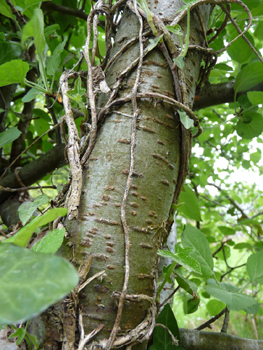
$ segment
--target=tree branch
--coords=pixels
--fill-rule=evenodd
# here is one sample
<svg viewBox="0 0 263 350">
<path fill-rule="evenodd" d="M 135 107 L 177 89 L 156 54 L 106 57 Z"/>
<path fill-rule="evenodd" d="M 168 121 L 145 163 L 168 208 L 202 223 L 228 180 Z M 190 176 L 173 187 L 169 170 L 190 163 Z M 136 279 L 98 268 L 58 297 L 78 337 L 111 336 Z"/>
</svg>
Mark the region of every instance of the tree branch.
<svg viewBox="0 0 263 350">
<path fill-rule="evenodd" d="M 207 332 L 202 332 L 195 330 L 184 329 L 180 329 L 181 345 L 187 350 L 220 350 L 224 349 L 231 350 L 237 349 L 248 350 L 263 350 L 263 341 L 259 341 L 250 339 L 246 339 L 238 337 L 223 333 Z"/>
<path fill-rule="evenodd" d="M 197 110 L 225 103 L 229 103 L 234 102 L 234 81 L 226 82 L 225 83 L 215 84 L 206 83 L 202 88 L 199 94 L 195 98 L 194 107 L 193 105 L 193 110 Z M 263 82 L 248 90 L 251 91 L 263 91 Z M 245 91 L 236 95 L 238 97 L 243 94 L 248 93 Z"/>
<path fill-rule="evenodd" d="M 34 161 L 24 166 L 19 172 L 19 176 L 23 183 L 27 186 L 29 186 L 37 181 L 41 179 L 50 172 L 57 168 L 64 166 L 64 153 L 65 145 L 61 144 L 54 147 L 46 153 Z M 7 187 L 16 188 L 20 186 L 16 178 L 14 173 L 13 173 L 1 179 L 0 183 L 3 187 Z M 14 194 L 12 192 L 0 191 L 0 205 L 9 197 Z"/>
</svg>

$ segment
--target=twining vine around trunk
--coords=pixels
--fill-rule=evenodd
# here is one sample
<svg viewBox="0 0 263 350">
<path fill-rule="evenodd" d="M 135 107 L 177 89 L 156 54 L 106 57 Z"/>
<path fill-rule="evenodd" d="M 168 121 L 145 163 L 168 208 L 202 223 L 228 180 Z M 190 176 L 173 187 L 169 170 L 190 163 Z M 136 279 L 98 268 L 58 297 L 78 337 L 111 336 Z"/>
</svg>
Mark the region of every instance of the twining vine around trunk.
<svg viewBox="0 0 263 350">
<path fill-rule="evenodd" d="M 216 53 L 207 47 L 206 32 L 212 5 L 239 3 L 249 15 L 249 24 L 238 36 L 242 36 L 251 24 L 251 13 L 240 0 L 200 0 L 191 6 L 190 42 L 183 69 L 179 69 L 174 62 L 182 49 L 178 43 L 178 37 L 167 30 L 166 25 L 179 23 L 186 33 L 185 17 L 187 9 L 177 13 L 182 4 L 178 1 L 149 1 L 148 6 L 159 35 L 164 37 L 155 48 L 149 50 L 149 39 L 155 39 L 149 29 L 145 14 L 135 1 L 129 1 L 123 12 L 124 1 L 119 1 L 111 7 L 98 0 L 92 9 L 87 22 L 88 33 L 84 54 L 88 68 L 87 92 L 90 115 L 89 135 L 84 137 L 87 148 L 81 150 L 69 98 L 67 97 L 69 73 L 63 73 L 60 81 L 69 135 L 67 149 L 67 156 L 71 169 L 71 186 L 65 203 L 70 210 L 65 224 L 67 236 L 60 252 L 77 267 L 82 278 L 81 283 L 63 302 L 52 308 L 37 323 L 44 322 L 47 332 L 43 341 L 47 349 L 54 341 L 63 344 L 63 349 L 70 349 L 78 342 L 78 349 L 100 347 L 108 350 L 113 347 L 124 349 L 135 344 L 139 350 L 144 348 L 153 331 L 157 311 L 156 290 L 158 252 L 167 236 L 173 220 L 174 206 L 177 202 L 187 173 L 191 147 L 191 131 L 184 128 L 180 121 L 177 109 L 184 110 L 197 128 L 196 137 L 203 131 L 197 118 L 191 110 L 197 85 L 204 84 L 216 61 Z M 107 15 L 106 57 L 101 66 L 105 68 L 107 83 L 111 90 L 109 95 L 101 94 L 97 97 L 94 83 L 96 79 L 94 71 L 98 17 L 99 12 Z M 110 51 L 114 12 L 122 13 L 122 19 L 114 40 L 114 46 Z M 90 59 L 89 46 L 93 26 L 94 45 Z M 199 76 L 202 57 L 206 67 Z M 53 330 L 54 323 L 59 324 L 59 332 Z M 167 12 L 161 12 L 164 4 Z M 76 331 L 77 323 L 80 330 Z M 227 11 L 227 17 L 232 18 Z"/>
</svg>

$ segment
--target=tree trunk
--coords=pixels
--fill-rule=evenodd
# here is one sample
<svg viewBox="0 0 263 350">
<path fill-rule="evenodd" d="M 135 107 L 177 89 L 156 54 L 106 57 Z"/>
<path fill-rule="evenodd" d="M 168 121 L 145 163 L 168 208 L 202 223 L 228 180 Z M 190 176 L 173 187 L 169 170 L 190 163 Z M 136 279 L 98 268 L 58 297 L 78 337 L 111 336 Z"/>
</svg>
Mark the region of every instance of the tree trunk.
<svg viewBox="0 0 263 350">
<path fill-rule="evenodd" d="M 104 115 L 105 120 L 99 131 L 93 151 L 85 166 L 83 174 L 83 185 L 78 220 L 66 221 L 65 225 L 68 235 L 59 253 L 79 268 L 84 259 L 93 258 L 88 277 L 105 272 L 89 283 L 78 295 L 76 311 L 72 311 L 74 302 L 68 300 L 54 306 L 35 320 L 31 326 L 30 331 L 36 333 L 43 342 L 43 349 L 73 349 L 74 341 L 80 339 L 77 328 L 79 313 L 82 312 L 85 334 L 89 334 L 102 323 L 104 328 L 91 340 L 103 347 L 109 337 L 115 321 L 119 296 L 123 288 L 125 264 L 125 253 L 129 247 L 129 281 L 119 330 L 115 343 L 119 342 L 119 348 L 124 349 L 131 343 L 135 344 L 134 349 L 146 349 L 147 339 L 155 317 L 156 303 L 155 299 L 158 257 L 157 253 L 167 236 L 171 223 L 171 203 L 176 202 L 187 170 L 191 139 L 190 132 L 184 129 L 180 122 L 175 106 L 161 98 L 155 98 L 151 95 L 137 98 L 138 108 L 137 126 L 135 132 L 134 169 L 125 211 L 130 244 L 125 246 L 124 224 L 121 215 L 121 206 L 126 206 L 123 200 L 131 165 L 131 143 L 134 112 L 131 101 L 127 97 L 133 89 L 137 71 L 136 67 L 127 74 L 120 87 L 118 98 L 126 98 L 125 103 L 118 104 Z M 157 93 L 179 100 L 178 91 L 175 93 L 173 74 L 162 52 L 157 47 L 144 57 L 138 92 L 142 94 L 147 93 Z M 189 50 L 185 59 L 184 78 L 179 70 L 179 86 L 183 104 L 192 107 L 202 59 L 200 52 Z M 137 16 L 126 6 L 115 40 L 109 60 L 131 39 L 138 35 L 140 25 Z M 203 46 L 205 42 L 202 26 L 207 27 L 211 6 L 203 5 L 191 12 L 191 21 L 190 44 Z M 119 74 L 140 55 L 138 40 L 111 64 L 106 76 L 109 87 L 113 89 Z M 166 23 L 172 20 L 183 2 L 171 0 L 167 1 L 148 1 L 148 7 Z M 99 106 L 103 108 L 108 97 L 100 95 Z M 180 23 L 185 33 L 186 29 L 186 16 Z M 177 37 L 172 38 L 177 44 Z M 88 349 L 93 349 L 89 342 Z M 148 30 L 145 24 L 144 33 Z"/>
</svg>

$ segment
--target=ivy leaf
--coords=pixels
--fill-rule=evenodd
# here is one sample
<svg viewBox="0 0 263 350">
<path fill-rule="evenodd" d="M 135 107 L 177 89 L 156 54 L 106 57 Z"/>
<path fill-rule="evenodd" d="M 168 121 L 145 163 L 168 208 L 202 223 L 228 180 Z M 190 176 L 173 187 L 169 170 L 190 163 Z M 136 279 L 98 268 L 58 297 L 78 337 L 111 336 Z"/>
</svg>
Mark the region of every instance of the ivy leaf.
<svg viewBox="0 0 263 350">
<path fill-rule="evenodd" d="M 158 44 L 160 42 L 162 42 L 163 36 L 163 34 L 158 37 L 153 38 L 155 39 L 149 39 L 150 44 L 147 47 L 148 51 L 150 51 L 155 48 Z"/>
<path fill-rule="evenodd" d="M 185 248 L 193 248 L 193 250 L 190 254 L 192 258 L 193 258 L 200 264 L 202 275 L 205 277 L 214 276 L 213 267 L 213 260 L 209 244 L 204 234 L 199 230 L 193 226 L 187 225 L 181 237 L 182 243 Z"/>
<path fill-rule="evenodd" d="M 23 61 L 20 59 L 16 60 L 13 60 L 5 63 L 0 66 L 0 87 L 3 86 L 13 84 L 22 83 L 24 80 L 29 69 L 29 67 L 28 63 Z"/>
<path fill-rule="evenodd" d="M 50 222 L 55 220 L 58 216 L 64 216 L 68 213 L 66 208 L 53 208 L 55 209 L 51 209 L 42 215 L 34 219 L 30 222 L 24 227 L 19 230 L 15 235 L 5 240 L 3 243 L 13 243 L 19 246 L 24 247 L 26 246 L 29 240 L 36 229 L 41 226 L 45 225 Z"/>
<path fill-rule="evenodd" d="M 78 284 L 78 274 L 72 264 L 60 257 L 51 254 L 37 253 L 27 249 L 10 244 L 0 244 L 0 265 L 3 272 L 0 276 L 0 324 L 14 324 L 22 322 L 37 315 L 42 312 L 51 305 L 60 300 L 72 290 Z"/>
<path fill-rule="evenodd" d="M 175 273 L 175 277 L 178 284 L 178 285 L 188 293 L 193 296 L 197 291 L 198 287 L 195 283 L 186 278 L 185 278 L 182 276 L 176 271 Z"/>
<path fill-rule="evenodd" d="M 183 69 L 184 67 L 184 60 L 183 56 L 179 56 L 175 58 L 173 58 L 173 60 L 178 67 L 179 69 Z"/>
<path fill-rule="evenodd" d="M 263 283 L 263 251 L 260 251 L 260 252 L 250 255 L 247 261 L 247 265 L 246 266 L 247 272 L 251 281 L 254 281 L 259 283 Z"/>
<path fill-rule="evenodd" d="M 188 129 L 194 125 L 194 123 L 193 119 L 189 118 L 189 117 L 186 113 L 186 112 L 182 110 L 178 110 L 178 111 L 180 118 L 181 123 L 183 124 L 186 129 Z"/>
<path fill-rule="evenodd" d="M 256 299 L 250 296 L 243 293 L 239 293 L 239 288 L 235 286 L 225 283 L 219 283 L 219 285 L 213 280 L 209 279 L 206 287 L 206 291 L 211 295 L 225 303 L 228 309 L 236 311 L 243 310 L 248 313 L 254 314 L 258 312 L 260 307 Z"/>
<path fill-rule="evenodd" d="M 15 140 L 20 136 L 21 132 L 15 127 L 11 127 L 13 128 L 8 129 L 0 134 L 0 149 L 8 144 L 9 144 Z"/>
</svg>

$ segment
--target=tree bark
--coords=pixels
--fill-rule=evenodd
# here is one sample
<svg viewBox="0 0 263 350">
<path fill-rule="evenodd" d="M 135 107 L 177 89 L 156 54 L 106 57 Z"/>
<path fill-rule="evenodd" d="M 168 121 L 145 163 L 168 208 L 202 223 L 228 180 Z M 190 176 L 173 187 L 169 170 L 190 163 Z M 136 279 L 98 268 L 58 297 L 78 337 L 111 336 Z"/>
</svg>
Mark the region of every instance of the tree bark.
<svg viewBox="0 0 263 350">
<path fill-rule="evenodd" d="M 37 318 L 29 330 L 36 333 L 43 342 L 43 349 L 59 349 L 63 342 L 63 349 L 68 349 L 66 342 L 74 344 L 75 327 L 78 322 L 78 314 L 82 312 L 85 334 L 89 334 L 102 323 L 104 328 L 94 337 L 96 343 L 88 344 L 88 350 L 99 345 L 104 347 L 110 335 L 116 317 L 119 295 L 123 287 L 125 259 L 125 242 L 124 225 L 121 212 L 131 161 L 131 132 L 134 112 L 129 98 L 127 103 L 119 105 L 105 115 L 105 120 L 97 136 L 95 147 L 85 166 L 83 174 L 83 184 L 78 219 L 64 222 L 68 235 L 60 251 L 61 255 L 69 260 L 78 268 L 91 255 L 93 259 L 88 278 L 104 271 L 102 277 L 93 280 L 78 294 L 78 306 L 75 311 L 69 311 L 64 302 L 52 307 L 44 314 Z M 139 112 L 135 137 L 135 166 L 132 176 L 132 184 L 126 205 L 125 215 L 127 222 L 129 238 L 129 282 L 120 327 L 115 344 L 124 349 L 131 343 L 135 344 L 134 349 L 145 349 L 147 345 L 147 337 L 155 318 L 156 303 L 155 299 L 158 257 L 157 252 L 161 247 L 168 233 L 172 203 L 177 200 L 183 180 L 186 174 L 190 148 L 185 146 L 190 143 L 191 134 L 181 126 L 175 107 L 163 99 L 146 96 L 137 100 Z M 160 50 L 156 47 L 144 58 L 138 93 L 157 93 L 176 99 L 172 74 L 168 64 Z M 200 52 L 191 50 L 186 57 L 184 71 L 185 81 L 179 81 L 187 93 L 187 99 L 183 102 L 189 106 L 193 104 L 201 60 Z M 109 60 L 132 38 L 138 35 L 139 23 L 136 15 L 127 8 L 125 9 Z M 109 68 L 106 78 L 109 87 L 113 88 L 121 72 L 139 56 L 139 45 L 137 41 L 118 57 Z M 204 5 L 191 12 L 191 44 L 203 46 L 205 41 L 202 26 L 207 27 L 211 6 Z M 180 1 L 148 1 L 148 7 L 164 21 L 172 21 L 176 12 L 184 4 Z M 133 69 L 122 82 L 118 97 L 127 99 L 133 88 L 137 69 Z M 186 17 L 179 23 L 186 32 Z M 100 99 L 100 107 L 104 106 L 106 99 L 103 95 Z M 76 331 L 77 341 L 80 334 Z M 143 330 L 137 330 L 144 324 Z M 127 342 L 123 343 L 125 335 Z"/>
</svg>

